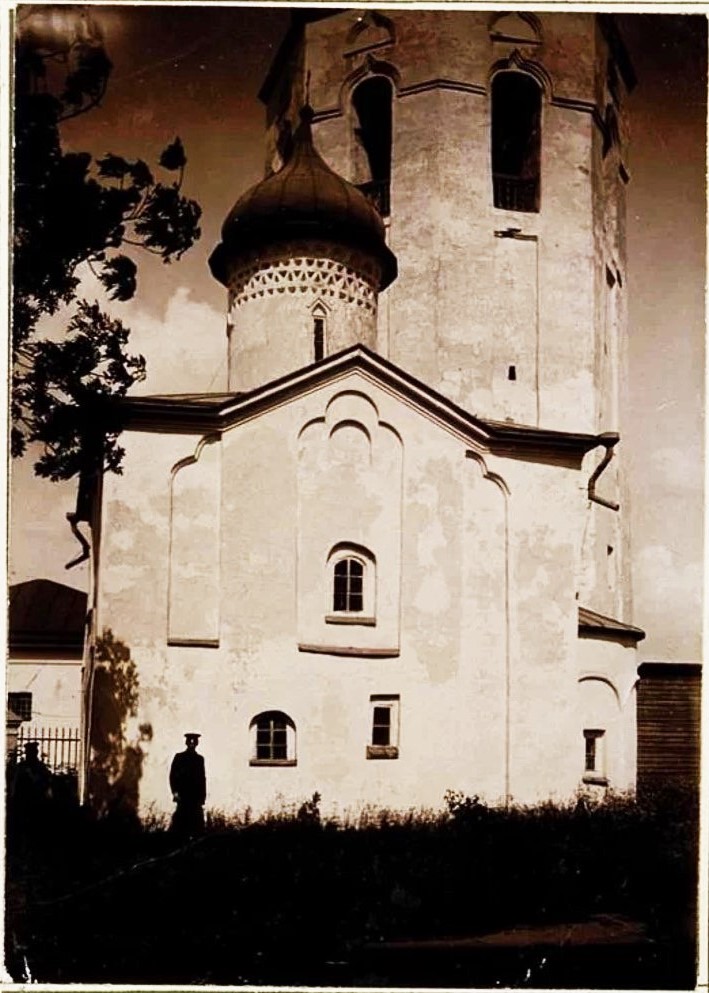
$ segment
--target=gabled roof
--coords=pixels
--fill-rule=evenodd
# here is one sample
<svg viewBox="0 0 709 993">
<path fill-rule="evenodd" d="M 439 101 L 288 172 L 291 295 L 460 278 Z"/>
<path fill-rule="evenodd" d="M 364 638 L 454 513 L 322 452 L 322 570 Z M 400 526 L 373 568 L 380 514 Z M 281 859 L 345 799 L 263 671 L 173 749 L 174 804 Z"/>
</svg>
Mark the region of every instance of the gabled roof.
<svg viewBox="0 0 709 993">
<path fill-rule="evenodd" d="M 248 392 L 228 394 L 183 394 L 127 397 L 121 402 L 125 427 L 153 431 L 186 431 L 198 433 L 218 433 L 240 422 L 357 371 L 455 432 L 466 440 L 494 454 L 533 461 L 543 461 L 579 468 L 585 453 L 618 435 L 597 435 L 559 431 L 506 421 L 497 421 L 471 414 L 412 375 L 361 345 L 355 345 L 319 362 L 295 371 Z"/>
<path fill-rule="evenodd" d="M 630 643 L 636 643 L 645 638 L 645 632 L 641 629 L 583 607 L 579 607 L 578 616 L 578 632 L 580 637 L 595 638 L 601 640 L 616 641 Z"/>
<path fill-rule="evenodd" d="M 87 607 L 87 594 L 74 588 L 45 579 L 36 579 L 11 586 L 9 592 L 9 641 L 11 650 L 58 649 L 81 651 L 83 646 L 84 626 Z"/>
</svg>

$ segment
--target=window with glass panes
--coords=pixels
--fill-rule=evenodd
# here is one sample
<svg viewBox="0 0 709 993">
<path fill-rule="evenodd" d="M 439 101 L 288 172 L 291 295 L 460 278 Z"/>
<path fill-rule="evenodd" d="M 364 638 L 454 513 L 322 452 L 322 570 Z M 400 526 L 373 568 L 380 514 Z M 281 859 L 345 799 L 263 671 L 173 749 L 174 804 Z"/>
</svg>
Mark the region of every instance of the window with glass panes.
<svg viewBox="0 0 709 993">
<path fill-rule="evenodd" d="M 32 718 L 32 692 L 12 692 L 8 694 L 8 708 L 24 721 L 30 721 Z"/>
<path fill-rule="evenodd" d="M 392 710 L 391 706 L 377 706 L 375 705 L 373 709 L 372 740 L 372 745 L 379 746 L 389 746 L 391 742 L 392 718 Z"/>
<path fill-rule="evenodd" d="M 371 738 L 366 750 L 367 759 L 397 759 L 399 755 L 399 710 L 400 700 L 398 695 L 382 694 L 375 694 L 370 697 L 371 717 Z"/>
<path fill-rule="evenodd" d="M 604 730 L 600 729 L 584 729 L 585 749 L 585 773 L 602 773 L 602 766 L 600 753 L 601 741 L 604 735 Z"/>
<path fill-rule="evenodd" d="M 364 566 L 359 560 L 352 558 L 344 558 L 335 563 L 334 570 L 333 609 L 337 611 L 350 612 L 361 612 L 363 608 L 363 590 Z"/>
<path fill-rule="evenodd" d="M 277 713 L 266 713 L 256 719 L 256 759 L 263 761 L 286 760 L 288 756 L 287 741 L 287 722 L 284 715 Z"/>
</svg>

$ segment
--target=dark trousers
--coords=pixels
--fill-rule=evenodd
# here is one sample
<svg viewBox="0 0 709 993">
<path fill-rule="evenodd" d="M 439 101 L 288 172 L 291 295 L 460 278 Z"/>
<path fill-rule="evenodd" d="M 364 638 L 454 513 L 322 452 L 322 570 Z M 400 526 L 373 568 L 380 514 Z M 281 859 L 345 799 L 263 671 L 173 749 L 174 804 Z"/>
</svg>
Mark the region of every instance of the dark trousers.
<svg viewBox="0 0 709 993">
<path fill-rule="evenodd" d="M 204 819 L 203 808 L 201 804 L 197 802 L 178 801 L 172 820 L 171 828 L 173 832 L 181 837 L 189 838 L 201 834 L 204 830 Z"/>
</svg>

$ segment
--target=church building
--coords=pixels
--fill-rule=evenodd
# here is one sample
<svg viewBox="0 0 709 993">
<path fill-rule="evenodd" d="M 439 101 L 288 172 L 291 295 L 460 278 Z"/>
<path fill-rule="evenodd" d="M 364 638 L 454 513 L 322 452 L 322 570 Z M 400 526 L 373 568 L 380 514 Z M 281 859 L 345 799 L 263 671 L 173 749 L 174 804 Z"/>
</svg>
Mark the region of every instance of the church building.
<svg viewBox="0 0 709 993">
<path fill-rule="evenodd" d="M 103 631 L 129 648 L 134 676 L 122 739 L 139 757 L 135 788 L 139 812 L 173 810 L 167 771 L 185 732 L 199 733 L 206 766 L 207 806 L 227 812 L 276 810 L 320 793 L 325 812 L 441 807 L 446 790 L 458 790 L 493 804 L 570 798 L 579 790 L 633 789 L 636 775 L 636 647 L 644 632 L 631 625 L 627 496 L 619 431 L 626 371 L 625 187 L 629 180 L 625 99 L 636 80 L 611 16 L 590 14 L 361 9 L 297 13 L 260 93 L 266 108 L 266 176 L 235 201 L 209 265 L 225 289 L 229 392 L 132 397 L 125 402 L 123 475 L 105 474 L 83 511 L 93 530 L 92 646 L 85 677 L 87 744 L 92 740 Z"/>
</svg>

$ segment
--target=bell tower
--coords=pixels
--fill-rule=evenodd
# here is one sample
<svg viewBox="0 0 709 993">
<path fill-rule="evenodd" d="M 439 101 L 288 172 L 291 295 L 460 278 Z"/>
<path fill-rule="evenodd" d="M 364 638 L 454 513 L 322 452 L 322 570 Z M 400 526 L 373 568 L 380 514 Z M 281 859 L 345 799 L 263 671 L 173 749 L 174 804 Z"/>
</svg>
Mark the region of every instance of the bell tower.
<svg viewBox="0 0 709 993">
<path fill-rule="evenodd" d="M 381 12 L 360 9 L 327 15 L 298 14 L 262 90 L 268 119 L 267 166 L 276 169 L 309 80 L 315 142 L 330 166 L 360 188 L 378 208 L 386 224 L 388 245 L 399 261 L 399 275 L 378 315 L 377 348 L 388 358 L 471 411 L 548 428 L 592 432 L 617 430 L 622 382 L 625 305 L 624 187 L 628 180 L 624 95 L 635 84 L 632 69 L 610 17 L 600 15 L 401 10 Z"/>
</svg>

